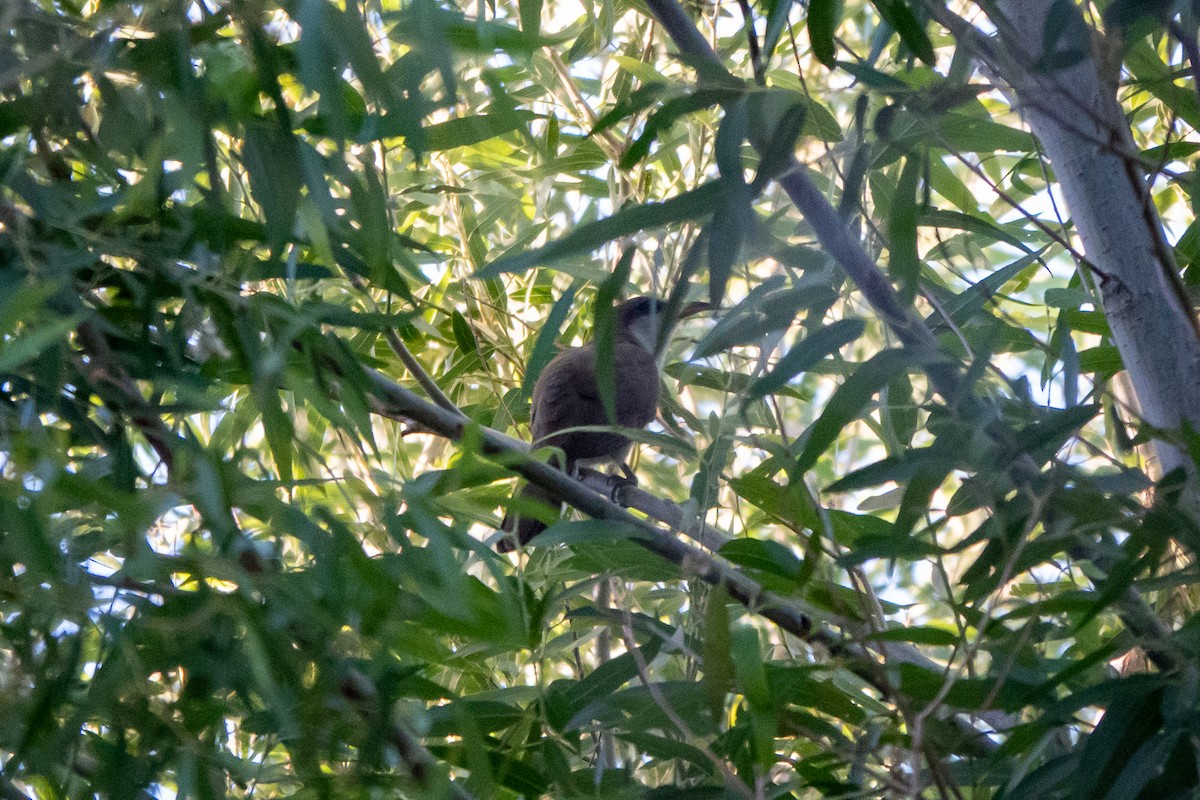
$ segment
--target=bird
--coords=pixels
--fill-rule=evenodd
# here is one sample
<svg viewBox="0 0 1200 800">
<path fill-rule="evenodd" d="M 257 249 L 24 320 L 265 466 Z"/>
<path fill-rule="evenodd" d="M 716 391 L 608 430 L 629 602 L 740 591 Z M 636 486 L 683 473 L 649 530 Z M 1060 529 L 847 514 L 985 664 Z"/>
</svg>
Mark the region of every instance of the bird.
<svg viewBox="0 0 1200 800">
<path fill-rule="evenodd" d="M 598 380 L 596 342 L 561 351 L 541 370 L 532 393 L 531 431 L 534 448 L 553 447 L 560 449 L 565 459 L 561 469 L 572 475 L 577 467 L 612 461 L 622 463 L 632 444 L 628 437 L 617 431 L 590 431 L 573 430 L 583 426 L 603 426 L 611 423 L 604 406 Z M 657 415 L 659 392 L 659 339 L 668 303 L 649 296 L 639 296 L 624 301 L 615 308 L 613 353 L 615 425 L 626 428 L 645 428 Z M 496 550 L 504 554 L 529 541 L 548 527 L 539 518 L 508 512 L 500 527 L 508 534 L 497 541 Z M 517 492 L 525 507 L 537 502 L 561 509 L 561 500 L 549 490 L 528 482 Z M 711 307 L 708 303 L 692 303 L 685 307 L 679 317 L 689 316 Z"/>
</svg>

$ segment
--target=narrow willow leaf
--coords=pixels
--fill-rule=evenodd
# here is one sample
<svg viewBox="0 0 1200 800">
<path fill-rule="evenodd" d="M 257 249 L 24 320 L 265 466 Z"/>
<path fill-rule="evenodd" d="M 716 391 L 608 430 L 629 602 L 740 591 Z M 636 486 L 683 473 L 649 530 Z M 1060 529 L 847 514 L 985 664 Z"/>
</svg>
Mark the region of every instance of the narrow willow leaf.
<svg viewBox="0 0 1200 800">
<path fill-rule="evenodd" d="M 743 241 L 754 223 L 751 193 L 745 181 L 741 151 L 748 132 L 749 122 L 745 99 L 740 99 L 728 107 L 715 142 L 716 158 L 724 190 L 705 233 L 708 242 L 709 288 L 709 303 L 718 308 L 724 298 L 725 288 L 740 257 Z"/>
<path fill-rule="evenodd" d="M 739 184 L 722 193 L 709 224 L 704 229 L 708 247 L 709 281 L 709 302 L 715 307 L 719 307 L 724 298 L 726 287 L 736 264 L 740 261 L 744 239 L 755 223 L 750 194 L 745 184 Z"/>
<path fill-rule="evenodd" d="M 904 0 L 874 0 L 874 4 L 884 19 L 899 35 L 901 39 L 916 56 L 927 64 L 932 66 L 936 59 L 932 44 L 925 30 L 912 10 Z"/>
<path fill-rule="evenodd" d="M 762 54 L 764 61 L 768 61 L 773 54 L 783 32 L 786 29 L 793 0 L 775 0 L 770 5 L 767 17 L 767 24 L 763 39 Z"/>
<path fill-rule="evenodd" d="M 715 433 L 711 443 L 703 452 L 698 470 L 692 481 L 689 495 L 703 510 L 713 507 L 717 501 L 721 473 L 727 466 L 732 453 L 735 430 L 724 423 L 724 418 L 719 418 L 714 414 L 709 417 L 709 430 Z"/>
<path fill-rule="evenodd" d="M 459 311 L 455 310 L 451 316 L 452 328 L 456 344 L 461 354 L 467 354 L 477 352 L 479 347 L 475 334 L 467 320 Z"/>
<path fill-rule="evenodd" d="M 765 331 L 785 329 L 792 321 L 791 315 L 784 320 L 781 315 L 767 315 L 762 309 L 768 297 L 786 286 L 786 278 L 782 276 L 773 276 L 754 287 L 746 297 L 733 309 L 725 313 L 710 332 L 695 347 L 694 358 L 702 358 L 714 354 L 732 346 L 756 341 Z M 753 331 L 748 331 L 749 326 L 753 326 Z"/>
<path fill-rule="evenodd" d="M 289 131 L 282 131 L 278 126 L 262 123 L 247 125 L 242 155 L 249 176 L 251 194 L 262 209 L 269 243 L 276 250 L 291 236 L 296 212 L 300 201 L 301 176 L 296 167 L 298 159 L 294 139 Z"/>
<path fill-rule="evenodd" d="M 720 552 L 721 556 L 740 566 L 771 574 L 793 581 L 798 581 L 803 573 L 803 561 L 784 545 L 771 540 L 740 538 L 729 542 L 721 547 Z"/>
<path fill-rule="evenodd" d="M 555 303 L 539 329 L 533 350 L 526 362 L 526 371 L 522 384 L 522 393 L 525 398 L 531 396 L 534 385 L 543 368 L 556 354 L 556 342 L 563 325 L 573 307 L 579 283 L 573 282 L 559 299 Z"/>
<path fill-rule="evenodd" d="M 898 561 L 921 561 L 942 555 L 944 551 L 938 546 L 909 535 L 889 533 L 885 535 L 873 535 L 860 537 L 846 554 L 837 559 L 837 563 L 844 567 L 853 567 L 874 559 L 882 559 L 893 562 Z"/>
<path fill-rule="evenodd" d="M 1166 107 L 1193 127 L 1200 126 L 1200 100 L 1195 92 L 1176 83 L 1173 68 L 1163 61 L 1157 50 L 1145 36 L 1131 41 L 1124 53 L 1122 64 L 1129 69 L 1137 80 L 1138 85 L 1162 101 Z"/>
<path fill-rule="evenodd" d="M 956 326 L 962 326 L 974 319 L 983 309 L 986 303 L 994 298 L 1005 285 L 1027 270 L 1036 268 L 1041 251 L 1021 258 L 1008 265 L 997 270 L 962 292 L 951 300 L 943 303 L 943 308 Z M 936 319 L 931 317 L 930 322 L 935 323 Z"/>
<path fill-rule="evenodd" d="M 543 0 L 519 0 L 519 12 L 522 32 L 536 37 L 540 31 L 540 23 L 543 4 Z"/>
<path fill-rule="evenodd" d="M 638 675 L 637 661 L 632 653 L 627 652 L 599 666 L 581 680 L 575 682 L 562 691 L 566 708 L 570 710 L 572 715 L 569 719 L 563 721 L 559 730 L 566 731 L 576 730 L 590 722 L 593 717 L 592 712 L 623 685 Z M 639 649 L 638 655 L 644 663 L 649 663 L 656 657 L 662 645 L 661 639 L 653 638 Z"/>
<path fill-rule="evenodd" d="M 901 372 L 914 365 L 917 359 L 913 353 L 903 350 L 885 350 L 857 368 L 835 392 L 822 414 L 810 428 L 805 446 L 796 463 L 796 468 L 801 472 L 807 471 L 815 464 L 818 457 L 835 442 L 842 429 L 848 424 L 859 417 L 875 393 Z"/>
<path fill-rule="evenodd" d="M 576 227 L 564 237 L 533 251 L 503 256 L 493 261 L 475 275 L 480 278 L 491 278 L 505 273 L 520 272 L 573 255 L 589 253 L 612 240 L 640 231 L 676 223 L 700 219 L 712 213 L 722 192 L 722 182 L 718 180 L 704 184 L 697 188 L 660 203 L 627 206 L 608 218 Z"/>
<path fill-rule="evenodd" d="M 924 626 L 908 627 L 892 628 L 868 634 L 865 638 L 875 641 L 893 641 L 936 646 L 956 646 L 960 641 L 959 635 L 949 630 Z"/>
<path fill-rule="evenodd" d="M 682 116 L 716 105 L 733 103 L 740 97 L 740 92 L 727 89 L 702 89 L 691 94 L 669 100 L 662 105 L 648 120 L 642 133 L 627 149 L 623 155 L 620 164 L 621 168 L 627 170 L 639 163 L 649 152 L 651 144 L 658 138 L 659 134 L 666 131 Z"/>
<path fill-rule="evenodd" d="M 813 54 L 824 66 L 832 68 L 836 59 L 835 32 L 841 20 L 842 10 L 840 0 L 810 0 L 808 11 L 807 26 Z"/>
<path fill-rule="evenodd" d="M 521 129 L 539 116 L 531 112 L 515 110 L 490 114 L 479 114 L 467 117 L 461 117 L 423 127 L 425 140 L 424 151 L 435 152 L 474 145 Z"/>
<path fill-rule="evenodd" d="M 37 357 L 56 344 L 65 343 L 67 334 L 80 323 L 81 317 L 63 317 L 32 328 L 26 328 L 14 337 L 4 341 L 0 354 L 0 372 L 9 372 Z"/>
<path fill-rule="evenodd" d="M 669 85 L 660 81 L 647 83 L 637 89 L 597 120 L 591 132 L 592 135 L 605 131 L 621 120 L 653 105 L 668 90 Z"/>
<path fill-rule="evenodd" d="M 751 188 L 756 195 L 764 188 L 767 182 L 775 178 L 791 167 L 794 162 L 794 153 L 797 140 L 804 129 L 808 116 L 809 104 L 792 97 L 784 97 L 788 101 L 792 101 L 778 118 L 769 138 L 760 151 L 760 162 Z M 783 97 L 784 93 L 768 93 L 774 97 Z"/>
<path fill-rule="evenodd" d="M 917 220 L 918 216 L 917 193 L 919 181 L 924 169 L 924 159 L 916 155 L 908 155 L 894 191 L 888 216 L 889 272 L 900 285 L 902 295 L 907 303 L 911 301 L 917 290 L 921 265 L 917 244 Z"/>
<path fill-rule="evenodd" d="M 630 246 L 617 262 L 613 274 L 598 288 L 595 306 L 594 338 L 596 351 L 596 377 L 598 389 L 607 420 L 612 424 L 617 424 L 616 401 L 617 389 L 615 379 L 615 353 L 616 319 L 614 303 L 628 282 L 634 257 L 638 250 Z"/>
<path fill-rule="evenodd" d="M 746 402 L 756 400 L 776 391 L 801 373 L 806 371 L 825 357 L 860 337 L 865 329 L 865 323 L 859 319 L 848 319 L 837 321 L 814 332 L 792 347 L 784 357 L 779 360 L 771 371 L 754 382 L 746 393 Z"/>
<path fill-rule="evenodd" d="M 723 717 L 726 698 L 733 687 L 734 669 L 731 653 L 730 618 L 728 609 L 729 597 L 724 585 L 718 585 L 709 594 L 705 601 L 703 653 L 704 657 L 703 682 L 706 697 L 713 720 L 720 722 Z"/>
<path fill-rule="evenodd" d="M 283 407 L 279 390 L 268 388 L 254 392 L 260 406 L 265 437 L 271 450 L 281 480 L 289 483 L 292 479 L 292 470 L 294 427 L 291 418 Z"/>
<path fill-rule="evenodd" d="M 922 226 L 952 228 L 967 231 L 984 236 L 992 240 L 1003 242 L 1028 253 L 1032 252 L 1030 247 L 987 217 L 980 215 L 974 215 L 948 209 L 923 209 L 919 221 Z"/>
</svg>

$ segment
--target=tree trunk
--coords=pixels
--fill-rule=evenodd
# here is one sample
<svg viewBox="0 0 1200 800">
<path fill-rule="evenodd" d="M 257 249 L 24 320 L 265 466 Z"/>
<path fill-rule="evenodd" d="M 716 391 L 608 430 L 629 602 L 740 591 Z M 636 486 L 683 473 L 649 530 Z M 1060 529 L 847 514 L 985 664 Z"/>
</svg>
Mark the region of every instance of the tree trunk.
<svg viewBox="0 0 1200 800">
<path fill-rule="evenodd" d="M 1026 118 L 1050 159 L 1099 288 L 1113 338 L 1134 386 L 1145 420 L 1159 429 L 1178 429 L 1185 420 L 1200 431 L 1200 338 L 1194 313 L 1182 289 L 1174 259 L 1146 185 L 1142 163 L 1113 89 L 1100 81 L 1095 58 L 1088 57 L 1063 69 L 1033 65 L 1055 61 L 1044 57 L 1045 20 L 1054 0 L 1001 0 L 1002 17 L 993 18 L 999 31 L 998 59 L 992 64 L 1013 87 Z M 1089 48 L 1088 27 L 1073 4 L 1062 4 L 1075 17 L 1054 48 Z M 1159 438 L 1154 446 L 1162 472 L 1184 465 L 1192 473 L 1195 467 L 1184 451 Z"/>
</svg>

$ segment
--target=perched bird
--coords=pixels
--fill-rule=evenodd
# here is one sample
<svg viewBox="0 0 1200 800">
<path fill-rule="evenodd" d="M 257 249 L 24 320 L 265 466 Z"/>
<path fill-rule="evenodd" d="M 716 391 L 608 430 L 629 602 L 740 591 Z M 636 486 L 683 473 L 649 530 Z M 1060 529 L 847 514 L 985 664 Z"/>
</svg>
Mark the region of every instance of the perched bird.
<svg viewBox="0 0 1200 800">
<path fill-rule="evenodd" d="M 577 466 L 613 461 L 623 462 L 631 444 L 627 437 L 615 431 L 576 431 L 571 428 L 610 425 L 598 384 L 596 343 L 591 341 L 583 346 L 562 351 L 544 367 L 536 382 L 532 396 L 531 427 L 534 448 L 549 446 L 561 449 L 567 462 L 561 467 L 571 475 Z M 658 406 L 659 386 L 658 345 L 667 303 L 651 297 L 636 297 L 623 302 L 615 310 L 613 356 L 616 425 L 629 428 L 643 428 L 655 418 Z M 511 510 L 505 517 L 501 528 L 510 534 L 500 539 L 495 549 L 506 553 L 525 543 L 545 529 L 546 523 L 528 515 L 519 517 Z M 519 490 L 519 498 L 561 508 L 561 501 L 553 492 L 528 483 Z M 691 303 L 679 316 L 687 316 L 709 308 L 707 303 Z"/>
</svg>

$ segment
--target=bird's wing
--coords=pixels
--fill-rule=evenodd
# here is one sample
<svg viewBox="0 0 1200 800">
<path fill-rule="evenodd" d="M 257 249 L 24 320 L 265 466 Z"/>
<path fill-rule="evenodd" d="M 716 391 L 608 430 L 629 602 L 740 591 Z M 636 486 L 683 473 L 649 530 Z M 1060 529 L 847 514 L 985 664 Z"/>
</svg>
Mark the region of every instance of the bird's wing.
<svg viewBox="0 0 1200 800">
<path fill-rule="evenodd" d="M 595 374 L 595 350 L 591 347 L 585 346 L 564 351 L 554 358 L 543 370 L 534 388 L 531 427 L 534 441 L 540 444 L 556 444 L 543 441 L 558 430 L 587 424 L 603 424 L 604 413 L 597 388 Z"/>
<path fill-rule="evenodd" d="M 534 389 L 532 431 L 535 441 L 543 440 L 559 430 L 582 425 L 602 425 L 608 422 L 596 380 L 596 355 L 594 347 L 590 345 L 565 351 L 551 361 L 543 371 Z M 616 411 L 619 424 L 629 427 L 643 427 L 653 419 L 657 410 L 659 377 L 655 358 L 638 345 L 630 342 L 618 342 L 615 352 L 616 381 L 619 388 L 616 394 Z"/>
</svg>

